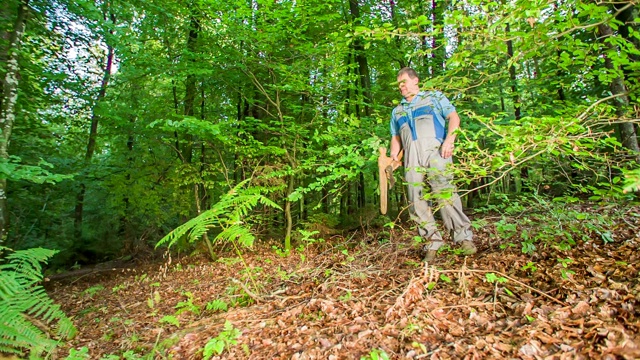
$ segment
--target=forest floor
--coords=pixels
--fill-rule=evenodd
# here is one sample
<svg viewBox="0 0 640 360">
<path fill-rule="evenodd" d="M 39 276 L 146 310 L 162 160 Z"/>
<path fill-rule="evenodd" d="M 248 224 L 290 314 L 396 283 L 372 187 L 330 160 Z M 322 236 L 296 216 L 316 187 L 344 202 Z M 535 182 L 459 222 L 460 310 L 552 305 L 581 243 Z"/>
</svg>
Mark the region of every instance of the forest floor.
<svg viewBox="0 0 640 360">
<path fill-rule="evenodd" d="M 77 358 L 139 359 L 144 358 L 201 359 L 205 350 L 220 359 L 362 359 L 465 359 L 506 358 L 529 359 L 640 359 L 640 208 L 629 209 L 627 220 L 610 228 L 612 233 L 593 232 L 560 251 L 561 239 L 538 241 L 531 255 L 523 254 L 520 242 L 501 238 L 490 216 L 476 232 L 477 254 L 465 257 L 456 253 L 455 248 L 443 251 L 432 265 L 421 263 L 420 244 L 414 243 L 415 233 L 398 227 L 389 234 L 374 230 L 327 238 L 325 242 L 312 244 L 286 254 L 263 241 L 244 253 L 240 259 L 228 246 L 214 263 L 202 255 L 166 258 L 161 262 L 139 264 L 126 268 L 101 271 L 47 283 L 48 292 L 73 319 L 79 331 L 74 339 L 60 347 L 54 358 L 65 358 L 72 348 Z"/>
</svg>

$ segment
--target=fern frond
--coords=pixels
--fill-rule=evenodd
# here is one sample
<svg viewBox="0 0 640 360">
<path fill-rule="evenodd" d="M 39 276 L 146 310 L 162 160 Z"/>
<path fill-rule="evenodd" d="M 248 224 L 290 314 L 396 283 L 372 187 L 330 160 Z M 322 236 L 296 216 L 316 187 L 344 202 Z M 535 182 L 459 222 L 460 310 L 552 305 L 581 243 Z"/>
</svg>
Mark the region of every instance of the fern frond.
<svg viewBox="0 0 640 360">
<path fill-rule="evenodd" d="M 76 329 L 57 304 L 50 299 L 43 287 L 39 284 L 42 279 L 42 264 L 57 252 L 49 249 L 36 248 L 9 253 L 5 258 L 9 261 L 0 266 L 0 325 L 0 352 L 19 354 L 28 348 L 32 355 L 37 355 L 44 351 L 51 351 L 58 343 L 50 337 L 49 333 L 52 329 L 47 327 L 58 327 L 57 335 L 61 338 L 68 338 L 75 335 Z M 0 250 L 5 251 L 6 247 Z"/>
<path fill-rule="evenodd" d="M 206 232 L 207 228 L 218 224 L 219 220 L 219 209 L 213 209 L 203 212 L 198 216 L 189 220 L 172 231 L 164 237 L 156 244 L 156 248 L 164 244 L 165 244 L 169 247 L 173 246 L 179 239 L 188 234 L 191 242 L 195 241 Z"/>
<path fill-rule="evenodd" d="M 0 268 L 2 271 L 6 268 L 12 270 L 26 279 L 30 279 L 36 281 L 40 281 L 42 276 L 42 263 L 46 263 L 51 257 L 57 253 L 57 251 L 43 248 L 33 248 L 31 249 L 23 250 L 14 252 L 7 255 L 6 258 L 10 262 L 7 264 L 3 264 Z"/>
<path fill-rule="evenodd" d="M 251 246 L 255 238 L 251 232 L 250 228 L 243 224 L 243 219 L 248 216 L 256 205 L 260 204 L 276 208 L 281 209 L 277 204 L 264 196 L 265 189 L 256 187 L 243 188 L 249 182 L 249 178 L 237 185 L 230 191 L 222 196 L 210 209 L 191 219 L 178 227 L 164 237 L 156 244 L 156 248 L 162 245 L 173 246 L 181 237 L 188 236 L 188 242 L 194 242 L 199 240 L 210 228 L 218 226 L 224 230 L 213 241 L 224 240 L 228 241 L 237 240 L 242 246 Z"/>
<path fill-rule="evenodd" d="M 0 343 L 4 346 L 12 347 L 18 352 L 22 349 L 32 349 L 36 347 L 44 347 L 52 350 L 56 343 L 47 336 L 42 330 L 32 323 L 29 319 L 23 312 L 13 311 L 7 311 L 0 314 L 0 318 L 3 322 L 3 326 L 0 332 Z"/>
<path fill-rule="evenodd" d="M 275 208 L 279 210 L 283 210 L 282 209 L 279 205 L 268 198 L 264 196 L 261 196 L 260 199 L 260 203 L 263 205 L 270 207 Z"/>
<path fill-rule="evenodd" d="M 217 235 L 214 241 L 222 240 L 231 241 L 235 240 L 243 246 L 248 247 L 252 247 L 255 237 L 248 228 L 240 224 L 234 224 L 227 228 Z"/>
</svg>

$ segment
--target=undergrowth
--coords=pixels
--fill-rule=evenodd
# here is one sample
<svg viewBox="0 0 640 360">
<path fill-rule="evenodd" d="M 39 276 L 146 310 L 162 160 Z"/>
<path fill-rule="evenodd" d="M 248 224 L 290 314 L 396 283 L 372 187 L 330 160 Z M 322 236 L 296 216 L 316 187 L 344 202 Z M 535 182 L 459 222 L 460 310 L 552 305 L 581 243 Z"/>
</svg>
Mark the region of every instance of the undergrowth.
<svg viewBox="0 0 640 360">
<path fill-rule="evenodd" d="M 59 307 L 49 297 L 41 285 L 42 277 L 42 263 L 46 263 L 57 251 L 40 248 L 35 248 L 13 252 L 8 248 L 0 247 L 0 254 L 7 253 L 3 258 L 0 267 L 0 329 L 0 352 L 25 356 L 28 352 L 29 358 L 38 359 L 44 353 L 48 353 L 54 350 L 60 340 L 65 340 L 74 337 L 77 331 L 72 322 Z"/>
</svg>

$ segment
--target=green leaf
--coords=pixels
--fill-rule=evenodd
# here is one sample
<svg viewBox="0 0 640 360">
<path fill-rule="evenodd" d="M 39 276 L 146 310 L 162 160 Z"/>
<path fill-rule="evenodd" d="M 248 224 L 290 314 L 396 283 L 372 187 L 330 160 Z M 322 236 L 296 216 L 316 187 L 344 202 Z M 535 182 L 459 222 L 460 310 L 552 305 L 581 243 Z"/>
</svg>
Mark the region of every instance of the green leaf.
<svg viewBox="0 0 640 360">
<path fill-rule="evenodd" d="M 203 359 L 207 360 L 214 356 L 215 355 L 221 355 L 224 350 L 224 345 L 225 347 L 224 341 L 220 340 L 216 338 L 213 338 L 208 341 L 204 348 L 203 355 Z"/>
<path fill-rule="evenodd" d="M 486 273 L 485 276 L 486 280 L 490 283 L 493 283 L 497 281 L 498 279 L 498 278 L 495 273 Z"/>
<path fill-rule="evenodd" d="M 161 323 L 165 323 L 176 326 L 176 327 L 180 327 L 180 325 L 179 321 L 177 317 L 172 315 L 166 315 L 161 318 L 159 322 Z"/>
</svg>

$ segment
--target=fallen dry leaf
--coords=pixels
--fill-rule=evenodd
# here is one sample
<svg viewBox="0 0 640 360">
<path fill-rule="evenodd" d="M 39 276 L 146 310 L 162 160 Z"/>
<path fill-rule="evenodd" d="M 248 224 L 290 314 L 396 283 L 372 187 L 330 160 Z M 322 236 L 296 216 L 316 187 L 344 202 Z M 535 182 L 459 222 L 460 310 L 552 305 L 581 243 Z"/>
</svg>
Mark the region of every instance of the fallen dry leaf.
<svg viewBox="0 0 640 360">
<path fill-rule="evenodd" d="M 395 232 L 390 242 L 370 243 L 355 236 L 348 253 L 359 254 L 349 263 L 330 241 L 304 248 L 305 262 L 301 265 L 299 256 L 281 257 L 274 253 L 269 244 L 257 244 L 253 250 L 242 255 L 259 287 L 248 288 L 264 300 L 256 303 L 229 280 L 230 274 L 250 285 L 240 261 L 213 262 L 197 257 L 174 257 L 171 261 L 141 264 L 126 270 L 56 281 L 54 277 L 46 284 L 48 293 L 72 318 L 80 334 L 61 348 L 54 358 L 65 358 L 71 348 L 87 347 L 90 357 L 98 359 L 112 354 L 121 358 L 125 351 L 135 349 L 137 355 L 156 354 L 158 358 L 199 359 L 207 341 L 220 335 L 227 319 L 239 330 L 238 345 L 225 349 L 218 359 L 357 359 L 368 356 L 374 349 L 384 350 L 392 359 L 640 359 L 640 325 L 639 234 L 625 223 L 611 229 L 622 242 L 604 244 L 595 232 L 589 242 L 580 242 L 562 253 L 553 247 L 541 247 L 532 255 L 523 254 L 519 249 L 501 248 L 493 221 L 477 231 L 478 255 L 466 257 L 444 252 L 433 265 L 415 265 L 420 259 L 411 233 Z M 176 315 L 176 305 L 185 301 L 187 292 L 193 295 L 193 303 L 201 312 L 185 311 L 179 314 L 180 327 L 159 321 L 165 316 Z M 224 312 L 205 309 L 208 303 L 219 298 L 230 305 L 232 300 L 245 302 Z M 571 258 L 572 281 L 566 281 L 560 274 L 557 259 Z M 509 277 L 505 284 L 487 283 L 486 272 L 499 272 Z M 221 259 L 235 259 L 236 255 L 229 250 L 220 250 Z M 88 296 L 87 288 L 105 288 L 94 296 Z M 535 263 L 536 271 L 521 270 L 530 262 Z M 633 226 L 640 227 L 637 217 L 629 216 Z M 336 238 L 334 243 L 347 243 L 348 238 Z M 601 212 L 600 206 L 582 211 Z M 451 282 L 444 282 L 439 275 L 445 275 Z"/>
</svg>

